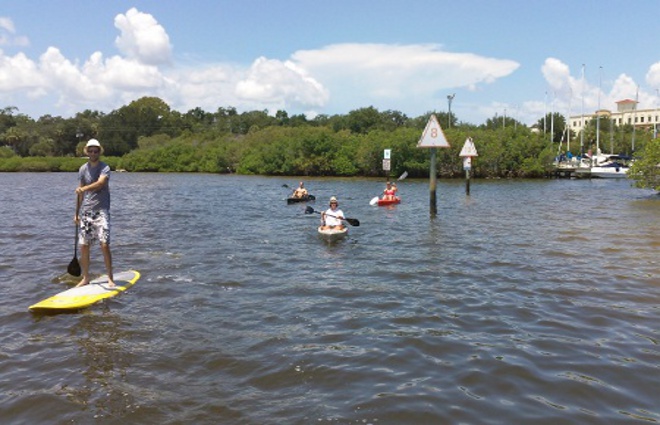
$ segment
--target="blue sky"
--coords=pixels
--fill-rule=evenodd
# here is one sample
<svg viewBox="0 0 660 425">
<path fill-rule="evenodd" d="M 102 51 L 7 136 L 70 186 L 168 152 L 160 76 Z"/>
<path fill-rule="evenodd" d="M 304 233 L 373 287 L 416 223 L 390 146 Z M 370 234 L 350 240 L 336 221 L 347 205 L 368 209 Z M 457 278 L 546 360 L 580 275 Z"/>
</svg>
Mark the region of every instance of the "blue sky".
<svg viewBox="0 0 660 425">
<path fill-rule="evenodd" d="M 69 117 L 86 109 L 109 112 L 143 96 L 158 96 L 181 113 L 197 107 L 213 113 L 220 107 L 236 107 L 239 111 L 284 109 L 290 114 L 345 114 L 357 108 L 372 106 L 380 110 L 398 110 L 413 118 L 433 110 L 444 113 L 448 108 L 447 95 L 455 94 L 451 107 L 458 120 L 479 125 L 489 118 L 505 115 L 530 125 L 552 111 L 567 115 L 593 112 L 599 107 L 616 111 L 616 100 L 638 98 L 640 109 L 657 108 L 660 85 L 660 46 L 657 20 L 660 13 L 659 0 L 614 1 L 538 0 L 513 1 L 353 0 L 318 1 L 308 0 L 224 0 L 48 1 L 2 0 L 0 10 L 0 108 L 12 106 L 35 119 L 45 114 Z"/>
</svg>

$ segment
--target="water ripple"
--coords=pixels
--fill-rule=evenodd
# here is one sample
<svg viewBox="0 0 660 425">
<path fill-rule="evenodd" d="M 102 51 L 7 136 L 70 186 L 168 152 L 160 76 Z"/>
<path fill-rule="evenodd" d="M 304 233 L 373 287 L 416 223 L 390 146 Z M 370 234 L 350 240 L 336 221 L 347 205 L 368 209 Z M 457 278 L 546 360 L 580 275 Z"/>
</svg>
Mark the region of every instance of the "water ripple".
<svg viewBox="0 0 660 425">
<path fill-rule="evenodd" d="M 562 424 L 660 422 L 656 391 L 660 386 L 659 275 L 660 203 L 654 195 L 630 188 L 627 182 L 557 181 L 481 181 L 473 183 L 471 196 L 466 198 L 462 182 L 440 182 L 438 217 L 428 217 L 428 182 L 407 180 L 399 185 L 405 201 L 393 209 L 372 207 L 367 202 L 383 189 L 381 180 L 313 179 L 305 183 L 318 196 L 314 208 L 321 211 L 330 195 L 338 195 L 345 213 L 362 221 L 343 241 L 327 245 L 317 235 L 318 214 L 304 214 L 304 206 L 286 206 L 282 178 L 171 174 L 117 174 L 112 176 L 115 268 L 141 270 L 142 280 L 124 295 L 75 314 L 31 315 L 26 306 L 76 282 L 64 272 L 72 254 L 75 173 L 55 174 L 0 174 L 0 217 L 0 274 L 6 284 L 0 307 L 0 371 L 4 420 L 14 423 L 150 423 L 297 424 L 502 423 Z M 94 249 L 92 270 L 102 272 L 100 253 Z M 19 194 L 28 187 L 36 195 L 29 200 Z M 36 221 L 23 222 L 28 211 Z M 34 215 L 45 202 L 51 207 Z"/>
</svg>

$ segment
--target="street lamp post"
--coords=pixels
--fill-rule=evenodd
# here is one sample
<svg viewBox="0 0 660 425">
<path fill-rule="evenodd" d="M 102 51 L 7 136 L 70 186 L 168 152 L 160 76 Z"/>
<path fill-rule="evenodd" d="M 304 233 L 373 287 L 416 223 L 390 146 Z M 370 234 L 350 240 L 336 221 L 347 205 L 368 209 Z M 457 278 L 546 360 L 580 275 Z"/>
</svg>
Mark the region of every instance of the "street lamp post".
<svg viewBox="0 0 660 425">
<path fill-rule="evenodd" d="M 448 106 L 448 128 L 451 128 L 451 104 L 455 96 L 455 92 L 454 94 L 448 95 L 447 94 Z"/>
<path fill-rule="evenodd" d="M 75 153 L 76 156 L 78 154 L 77 149 L 80 144 L 81 140 L 81 139 L 83 136 L 84 135 L 80 129 L 77 129 L 76 132 L 76 137 L 78 142 L 78 146 L 76 146 Z"/>
</svg>

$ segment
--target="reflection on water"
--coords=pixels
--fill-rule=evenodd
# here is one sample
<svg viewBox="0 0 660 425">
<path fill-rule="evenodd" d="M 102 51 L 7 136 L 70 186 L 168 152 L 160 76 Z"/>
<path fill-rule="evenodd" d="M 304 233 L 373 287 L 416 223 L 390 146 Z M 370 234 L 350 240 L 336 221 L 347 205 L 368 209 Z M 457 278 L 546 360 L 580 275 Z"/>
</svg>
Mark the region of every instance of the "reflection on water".
<svg viewBox="0 0 660 425">
<path fill-rule="evenodd" d="M 81 314 L 80 320 L 70 330 L 70 338 L 79 345 L 78 356 L 74 359 L 78 364 L 80 372 L 85 379 L 82 384 L 64 385 L 62 391 L 71 402 L 81 405 L 81 410 L 88 410 L 92 413 L 94 418 L 122 418 L 130 411 L 136 408 L 133 397 L 128 390 L 125 380 L 132 356 L 123 349 L 124 342 L 131 335 L 123 329 L 120 316 L 110 312 L 107 306 L 101 306 L 98 310 L 98 314 Z"/>
<path fill-rule="evenodd" d="M 438 182 L 438 216 L 429 215 L 428 182 L 406 179 L 398 184 L 403 203 L 388 208 L 369 206 L 369 200 L 383 189 L 381 180 L 345 179 L 311 179 L 304 183 L 319 199 L 313 208 L 320 210 L 331 195 L 339 196 L 345 215 L 361 220 L 345 239 L 329 244 L 317 235 L 318 216 L 305 214 L 305 205 L 285 205 L 282 185 L 299 179 L 228 176 L 124 173 L 112 175 L 115 269 L 139 269 L 143 278 L 125 294 L 75 314 L 40 316 L 27 313 L 27 306 L 71 284 L 63 274 L 71 257 L 74 174 L 0 174 L 0 274 L 6 284 L 0 303 L 0 381 L 11 384 L 2 387 L 3 417 L 14 423 L 347 423 L 660 423 L 655 391 L 660 386 L 658 335 L 660 200 L 651 193 L 630 188 L 627 181 L 473 181 L 467 198 L 462 181 Z M 92 270 L 103 271 L 102 256 L 94 251 Z"/>
</svg>

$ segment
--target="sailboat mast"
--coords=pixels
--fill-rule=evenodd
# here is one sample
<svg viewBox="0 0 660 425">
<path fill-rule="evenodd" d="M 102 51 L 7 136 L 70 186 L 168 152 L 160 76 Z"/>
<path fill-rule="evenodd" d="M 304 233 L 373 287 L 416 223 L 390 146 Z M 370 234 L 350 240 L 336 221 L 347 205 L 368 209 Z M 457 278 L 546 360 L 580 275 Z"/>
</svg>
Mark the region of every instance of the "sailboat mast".
<svg viewBox="0 0 660 425">
<path fill-rule="evenodd" d="M 639 86 L 637 86 L 636 93 L 635 102 L 633 106 L 633 122 L 632 139 L 631 143 L 632 147 L 632 153 L 636 152 L 635 151 L 635 139 L 636 119 L 636 113 L 638 100 L 639 90 Z"/>
<path fill-rule="evenodd" d="M 551 121 L 550 128 L 550 142 L 552 143 L 554 140 L 554 111 L 556 94 L 557 93 L 553 92 L 553 98 L 551 104 L 551 112 L 550 123 Z"/>
<path fill-rule="evenodd" d="M 660 89 L 655 89 L 655 119 L 653 122 L 653 138 L 656 139 L 658 138 L 658 99 L 660 99 Z"/>
<path fill-rule="evenodd" d="M 598 101 L 598 108 L 596 114 L 596 165 L 598 165 L 598 160 L 600 153 L 599 143 L 600 129 L 600 112 L 601 106 L 600 102 L 601 94 L 602 76 L 601 78 L 602 70 L 602 65 L 599 68 L 599 78 Z"/>
<path fill-rule="evenodd" d="M 658 100 L 660 97 L 660 89 L 656 88 L 656 111 L 654 123 L 654 138 L 655 140 L 658 136 L 657 121 L 658 123 Z"/>
<path fill-rule="evenodd" d="M 571 110 L 571 106 L 573 94 L 571 88 L 568 109 L 568 113 L 566 117 L 566 121 L 565 126 L 567 133 L 567 152 L 570 152 L 570 127 L 569 123 L 570 123 Z"/>
<path fill-rule="evenodd" d="M 570 93 L 570 95 L 568 103 L 568 110 L 565 121 L 565 126 L 567 137 L 567 153 L 570 152 L 570 125 L 571 107 L 573 95 L 573 91 L 571 87 L 569 87 Z"/>
<path fill-rule="evenodd" d="M 580 153 L 582 157 L 584 154 L 584 130 L 585 132 L 584 124 L 585 126 L 584 119 L 584 80 L 585 68 L 585 64 L 582 64 L 581 90 L 581 122 L 580 145 Z"/>
<path fill-rule="evenodd" d="M 614 154 L 614 120 L 610 119 L 610 154 Z"/>
</svg>

